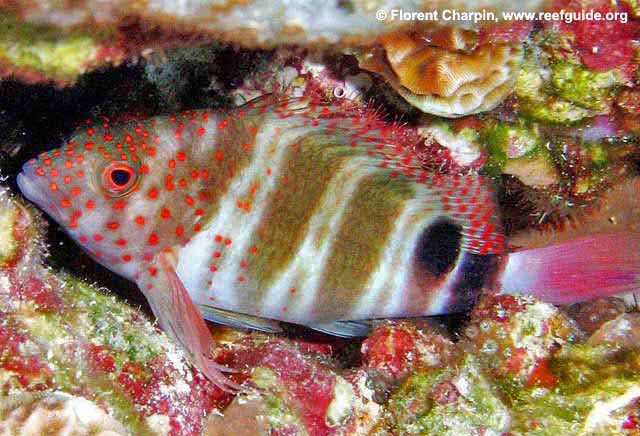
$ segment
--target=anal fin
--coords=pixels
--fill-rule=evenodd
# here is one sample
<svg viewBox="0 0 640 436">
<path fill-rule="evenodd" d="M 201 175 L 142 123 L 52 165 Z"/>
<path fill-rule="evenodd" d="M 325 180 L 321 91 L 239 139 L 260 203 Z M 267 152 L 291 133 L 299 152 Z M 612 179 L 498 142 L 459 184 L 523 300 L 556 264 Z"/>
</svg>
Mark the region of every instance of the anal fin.
<svg viewBox="0 0 640 436">
<path fill-rule="evenodd" d="M 335 336 L 346 338 L 367 336 L 370 332 L 372 328 L 371 321 L 362 320 L 364 321 L 338 321 L 308 325 L 308 327 L 319 332 Z"/>
<path fill-rule="evenodd" d="M 213 322 L 236 328 L 257 330 L 268 333 L 278 333 L 282 331 L 278 321 L 230 311 L 206 305 L 197 305 L 204 319 Z"/>
<path fill-rule="evenodd" d="M 143 275 L 138 279 L 137 284 L 147 299 L 162 329 L 182 346 L 186 350 L 195 366 L 214 383 L 223 390 L 231 392 L 241 390 L 240 386 L 228 379 L 223 373 L 235 371 L 217 363 L 213 359 L 211 353 L 215 346 L 211 333 L 197 308 L 176 272 L 170 253 L 161 251 L 156 257 L 153 263 Z"/>
</svg>

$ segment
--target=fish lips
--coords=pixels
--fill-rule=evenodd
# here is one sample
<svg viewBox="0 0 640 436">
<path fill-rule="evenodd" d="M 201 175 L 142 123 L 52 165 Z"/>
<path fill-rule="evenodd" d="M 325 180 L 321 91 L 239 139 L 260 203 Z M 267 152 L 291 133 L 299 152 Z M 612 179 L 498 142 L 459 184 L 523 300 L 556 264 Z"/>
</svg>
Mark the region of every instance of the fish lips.
<svg viewBox="0 0 640 436">
<path fill-rule="evenodd" d="M 36 175 L 33 169 L 33 165 L 30 163 L 24 163 L 22 170 L 17 177 L 17 185 L 24 196 L 33 203 L 57 219 L 59 213 L 50 192 L 45 191 L 45 188 L 40 181 L 43 177 Z"/>
</svg>

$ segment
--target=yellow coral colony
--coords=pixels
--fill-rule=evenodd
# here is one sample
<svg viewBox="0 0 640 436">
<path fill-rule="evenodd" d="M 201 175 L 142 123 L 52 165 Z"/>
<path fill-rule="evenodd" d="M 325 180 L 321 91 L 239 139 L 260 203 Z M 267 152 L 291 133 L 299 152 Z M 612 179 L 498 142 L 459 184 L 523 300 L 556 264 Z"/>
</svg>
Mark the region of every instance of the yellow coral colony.
<svg viewBox="0 0 640 436">
<path fill-rule="evenodd" d="M 454 118 L 490 110 L 498 105 L 514 88 L 523 53 L 521 44 L 515 43 L 489 44 L 475 47 L 473 33 L 467 30 L 447 28 L 432 34 L 414 30 L 387 34 L 380 38 L 376 47 L 368 49 L 358 55 L 361 67 L 382 75 L 405 100 L 423 112 L 445 117 Z"/>
</svg>

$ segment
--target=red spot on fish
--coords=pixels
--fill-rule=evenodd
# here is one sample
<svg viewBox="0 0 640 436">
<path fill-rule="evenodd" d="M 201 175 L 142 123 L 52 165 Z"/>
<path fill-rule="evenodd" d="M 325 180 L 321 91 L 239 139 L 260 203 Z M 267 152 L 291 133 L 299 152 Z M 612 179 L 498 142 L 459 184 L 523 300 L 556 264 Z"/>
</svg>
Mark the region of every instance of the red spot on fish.
<svg viewBox="0 0 640 436">
<path fill-rule="evenodd" d="M 186 153 L 183 151 L 181 150 L 176 153 L 177 160 L 184 161 L 186 158 Z"/>
<path fill-rule="evenodd" d="M 216 159 L 217 161 L 221 161 L 223 158 L 223 152 L 219 150 L 219 151 L 216 152 Z"/>
<path fill-rule="evenodd" d="M 129 254 L 125 254 L 122 256 L 122 260 L 125 262 L 130 262 L 132 260 L 132 256 Z"/>
<path fill-rule="evenodd" d="M 252 253 L 256 253 L 258 251 L 258 247 L 256 245 L 252 245 L 249 250 Z"/>
<path fill-rule="evenodd" d="M 184 230 L 182 226 L 180 225 L 178 225 L 175 230 L 176 235 L 178 236 L 182 236 L 184 232 Z"/>
<path fill-rule="evenodd" d="M 148 241 L 149 245 L 155 245 L 159 242 L 159 238 L 157 234 L 153 233 L 152 232 L 149 236 Z"/>
<path fill-rule="evenodd" d="M 213 253 L 213 257 L 215 258 L 219 258 L 221 257 L 221 253 L 220 251 L 216 251 Z"/>
<path fill-rule="evenodd" d="M 120 246 L 124 246 L 127 245 L 127 240 L 121 238 L 115 241 L 116 245 Z"/>
<path fill-rule="evenodd" d="M 155 188 L 151 188 L 148 192 L 148 197 L 151 199 L 156 199 L 158 196 L 158 190 Z"/>
<path fill-rule="evenodd" d="M 174 168 L 176 167 L 176 161 L 174 159 L 170 159 L 168 164 L 169 168 L 173 169 Z"/>
<path fill-rule="evenodd" d="M 47 157 L 48 158 L 43 159 L 43 164 L 46 166 L 50 166 L 52 162 L 51 158 Z"/>
<path fill-rule="evenodd" d="M 99 242 L 100 241 L 104 238 L 103 237 L 101 234 L 97 233 L 93 235 L 93 238 L 94 240 Z"/>
<path fill-rule="evenodd" d="M 218 268 L 217 269 L 217 265 L 210 265 L 209 270 L 212 272 L 217 272 Z"/>
<path fill-rule="evenodd" d="M 62 199 L 60 205 L 61 203 L 61 207 L 65 208 L 69 208 L 71 205 L 71 203 L 69 199 L 65 197 L 65 198 Z"/>
<path fill-rule="evenodd" d="M 53 193 L 54 192 L 58 190 L 58 187 L 56 183 L 55 182 L 51 182 L 50 185 L 50 189 Z"/>
<path fill-rule="evenodd" d="M 232 243 L 232 240 L 228 238 L 226 240 L 225 238 L 224 244 L 228 246 L 229 245 Z"/>
<path fill-rule="evenodd" d="M 150 173 L 149 172 L 149 166 L 145 164 L 142 164 L 140 168 L 141 173 L 146 174 Z"/>
<path fill-rule="evenodd" d="M 113 204 L 113 209 L 121 209 L 125 208 L 126 204 L 126 201 L 123 199 L 117 199 Z"/>
<path fill-rule="evenodd" d="M 186 196 L 185 201 L 189 206 L 193 206 L 195 202 L 195 200 L 190 196 Z"/>
<path fill-rule="evenodd" d="M 36 171 L 36 175 L 37 174 L 40 176 L 44 176 L 45 174 L 44 169 L 41 167 L 37 167 L 35 171 Z"/>
<path fill-rule="evenodd" d="M 108 133 L 104 135 L 104 140 L 107 141 L 107 142 L 112 140 L 113 138 L 114 137 L 110 134 Z"/>
<path fill-rule="evenodd" d="M 195 215 L 199 216 L 203 216 L 205 212 L 203 209 L 199 208 L 197 210 L 196 208 Z"/>
<path fill-rule="evenodd" d="M 118 222 L 110 222 L 106 224 L 106 227 L 111 230 L 115 230 L 119 228 L 119 226 L 120 226 Z"/>
<path fill-rule="evenodd" d="M 145 220 L 144 216 L 139 215 L 137 216 L 136 216 L 134 220 L 137 225 L 143 226 L 145 224 Z"/>
<path fill-rule="evenodd" d="M 163 219 L 167 219 L 171 217 L 170 211 L 169 209 L 165 207 L 166 208 L 162 208 L 160 214 Z"/>
<path fill-rule="evenodd" d="M 202 226 L 201 225 L 200 223 L 196 223 L 193 227 L 193 228 L 195 232 L 199 232 L 200 231 Z"/>
<path fill-rule="evenodd" d="M 87 128 L 87 135 L 89 136 L 93 136 L 93 135 L 95 131 L 93 128 L 89 128 L 88 130 Z"/>
<path fill-rule="evenodd" d="M 67 184 L 71 183 L 72 179 L 71 176 L 67 175 L 63 178 L 63 182 L 66 184 Z"/>
<path fill-rule="evenodd" d="M 93 209 L 95 206 L 95 201 L 91 199 L 88 199 L 85 204 L 85 207 L 88 209 Z"/>
<path fill-rule="evenodd" d="M 244 276 L 239 276 L 238 278 L 238 282 L 242 282 L 241 283 L 245 281 L 245 280 Z"/>
<path fill-rule="evenodd" d="M 71 188 L 70 192 L 72 196 L 78 196 L 81 192 L 81 188 L 77 186 L 75 186 Z"/>
<path fill-rule="evenodd" d="M 206 130 L 202 127 L 200 127 L 196 132 L 197 135 L 199 136 L 203 136 L 205 134 Z"/>
</svg>

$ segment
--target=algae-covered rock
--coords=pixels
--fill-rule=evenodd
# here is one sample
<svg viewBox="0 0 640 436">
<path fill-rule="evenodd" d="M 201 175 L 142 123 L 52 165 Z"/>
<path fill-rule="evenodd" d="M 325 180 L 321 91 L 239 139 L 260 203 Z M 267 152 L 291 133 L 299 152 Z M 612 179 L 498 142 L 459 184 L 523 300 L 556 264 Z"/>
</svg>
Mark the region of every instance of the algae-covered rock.
<svg viewBox="0 0 640 436">
<path fill-rule="evenodd" d="M 534 36 L 530 42 L 526 51 L 524 63 L 520 71 L 516 84 L 515 93 L 520 99 L 520 109 L 523 114 L 540 121 L 559 124 L 574 123 L 587 117 L 610 112 L 613 100 L 619 88 L 630 81 L 618 70 L 599 71 L 590 69 L 575 56 L 566 54 L 571 52 L 571 45 L 562 34 L 548 27 Z"/>
<path fill-rule="evenodd" d="M 580 435 L 628 435 L 630 430 L 638 430 L 635 420 L 640 410 L 637 401 L 640 397 L 639 357 L 638 352 L 605 345 L 601 346 L 591 346 L 583 344 L 565 346 L 549 363 L 550 370 L 559 381 L 558 385 L 553 389 L 537 389 L 527 392 L 521 392 L 513 407 L 514 413 L 513 430 L 520 434 L 537 435 L 575 434 Z"/>
<path fill-rule="evenodd" d="M 368 386 L 368 376 L 365 371 L 357 370 L 343 374 L 322 348 L 318 349 L 320 355 L 308 348 L 304 341 L 289 341 L 279 338 L 262 335 L 248 335 L 231 343 L 229 350 L 223 353 L 224 362 L 235 368 L 248 368 L 248 383 L 259 390 L 245 399 L 255 401 L 251 407 L 259 407 L 263 412 L 260 427 L 267 429 L 268 434 L 287 435 L 349 435 L 364 434 L 380 420 L 381 408 L 373 399 L 373 392 Z M 240 410 L 240 404 L 235 404 L 233 416 L 218 419 L 219 424 L 230 431 L 249 413 L 249 409 Z"/>
<path fill-rule="evenodd" d="M 388 404 L 391 426 L 394 434 L 415 435 L 444 435 L 499 434 L 508 430 L 511 412 L 508 407 L 500 398 L 491 381 L 491 377 L 483 371 L 475 358 L 469 356 L 456 365 L 440 370 L 418 372 L 409 377 L 391 398 Z"/>
<path fill-rule="evenodd" d="M 146 435 L 198 435 L 206 413 L 214 407 L 222 393 L 189 365 L 182 351 L 153 325 L 144 314 L 105 291 L 64 273 L 55 273 L 43 266 L 40 245 L 40 231 L 45 227 L 32 209 L 21 206 L 4 189 L 0 194 L 0 228 L 11 243 L 8 258 L 0 267 L 0 396 L 16 401 L 28 392 L 59 392 L 83 398 L 63 404 L 72 405 L 93 403 L 107 415 L 121 423 L 127 434 Z M 12 418 L 4 423 L 12 429 Z"/>
<path fill-rule="evenodd" d="M 487 154 L 487 161 L 484 168 L 491 173 L 496 174 L 502 173 L 517 176 L 525 185 L 534 186 L 546 186 L 559 182 L 559 176 L 543 137 L 540 132 L 537 124 L 520 121 L 515 123 L 499 122 L 489 122 L 484 124 L 480 135 L 481 141 L 485 146 Z"/>
<path fill-rule="evenodd" d="M 582 334 L 574 322 L 554 306 L 527 297 L 506 295 L 483 297 L 472 313 L 471 319 L 465 330 L 465 340 L 462 345 L 470 352 L 478 356 L 479 362 L 492 373 L 505 389 L 518 389 L 535 386 L 553 387 L 558 381 L 548 370 L 549 361 L 560 346 L 576 341 Z"/>
<path fill-rule="evenodd" d="M 421 127 L 417 130 L 424 139 L 425 145 L 429 146 L 435 142 L 449 150 L 451 157 L 456 164 L 462 167 L 466 167 L 471 166 L 480 161 L 483 156 L 479 139 L 480 135 L 478 130 L 470 127 L 465 127 L 455 130 L 445 121 L 439 120 L 425 127 Z"/>
<path fill-rule="evenodd" d="M 126 436 L 128 432 L 123 425 L 108 415 L 98 405 L 83 398 L 57 392 L 52 393 L 27 393 L 16 397 L 0 398 L 0 435 L 5 436 L 19 435 L 24 436 L 49 435 L 100 436 Z"/>
<path fill-rule="evenodd" d="M 607 111 L 608 107 L 611 103 L 610 99 L 612 95 L 611 88 L 624 82 L 614 71 L 599 72 L 587 70 L 583 65 L 574 64 L 566 61 L 560 61 L 552 64 L 550 68 L 550 90 L 561 98 L 584 108 L 600 112 Z"/>
<path fill-rule="evenodd" d="M 556 83 L 562 86 L 574 101 L 569 100 L 562 97 L 561 92 L 554 90 L 550 81 L 551 71 L 537 60 L 530 53 L 521 69 L 516 82 L 515 93 L 520 99 L 520 109 L 523 114 L 539 121 L 562 124 L 573 123 L 596 114 L 597 112 L 590 108 L 581 106 L 575 102 L 589 99 L 589 96 L 572 89 L 576 84 L 571 81 L 571 77 L 562 75 L 563 70 L 558 70 L 553 77 Z M 606 90 L 596 88 L 600 94 L 606 96 Z M 583 90 L 590 86 L 582 86 Z"/>
<path fill-rule="evenodd" d="M 142 20 L 146 23 L 160 23 L 179 29 L 189 29 L 196 33 L 212 35 L 224 40 L 247 45 L 272 46 L 276 44 L 320 44 L 369 40 L 382 33 L 408 24 L 418 18 L 401 19 L 391 11 L 406 13 L 431 11 L 435 7 L 445 9 L 457 8 L 465 11 L 542 10 L 547 2 L 543 0 L 524 0 L 516 5 L 504 0 L 463 1 L 443 0 L 434 5 L 417 0 L 364 0 L 313 2 L 302 0 L 275 0 L 267 2 L 256 0 L 207 0 L 180 2 L 161 0 L 150 2 L 138 0 L 88 0 L 80 2 L 55 2 L 34 0 L 27 2 L 9 2 L 9 6 L 28 21 L 43 22 L 63 28 L 86 26 L 96 23 L 115 27 L 124 25 L 134 17 Z M 469 27 L 478 27 L 479 23 L 471 17 L 450 18 Z M 150 33 L 157 29 L 149 28 Z"/>
<path fill-rule="evenodd" d="M 457 354 L 454 344 L 444 333 L 428 323 L 418 324 L 400 321 L 388 321 L 376 327 L 362 344 L 361 350 L 364 367 L 375 390 L 382 396 L 390 389 L 408 377 L 412 372 L 429 368 L 439 368 L 447 365 L 457 358 Z"/>
<path fill-rule="evenodd" d="M 0 75 L 5 76 L 11 75 L 16 76 L 28 82 L 49 81 L 61 84 L 67 84 L 74 81 L 77 77 L 88 69 L 104 63 L 121 61 L 125 53 L 124 49 L 116 47 L 109 31 L 71 30 L 61 30 L 49 25 L 27 22 L 10 13 L 0 10 Z"/>
</svg>

